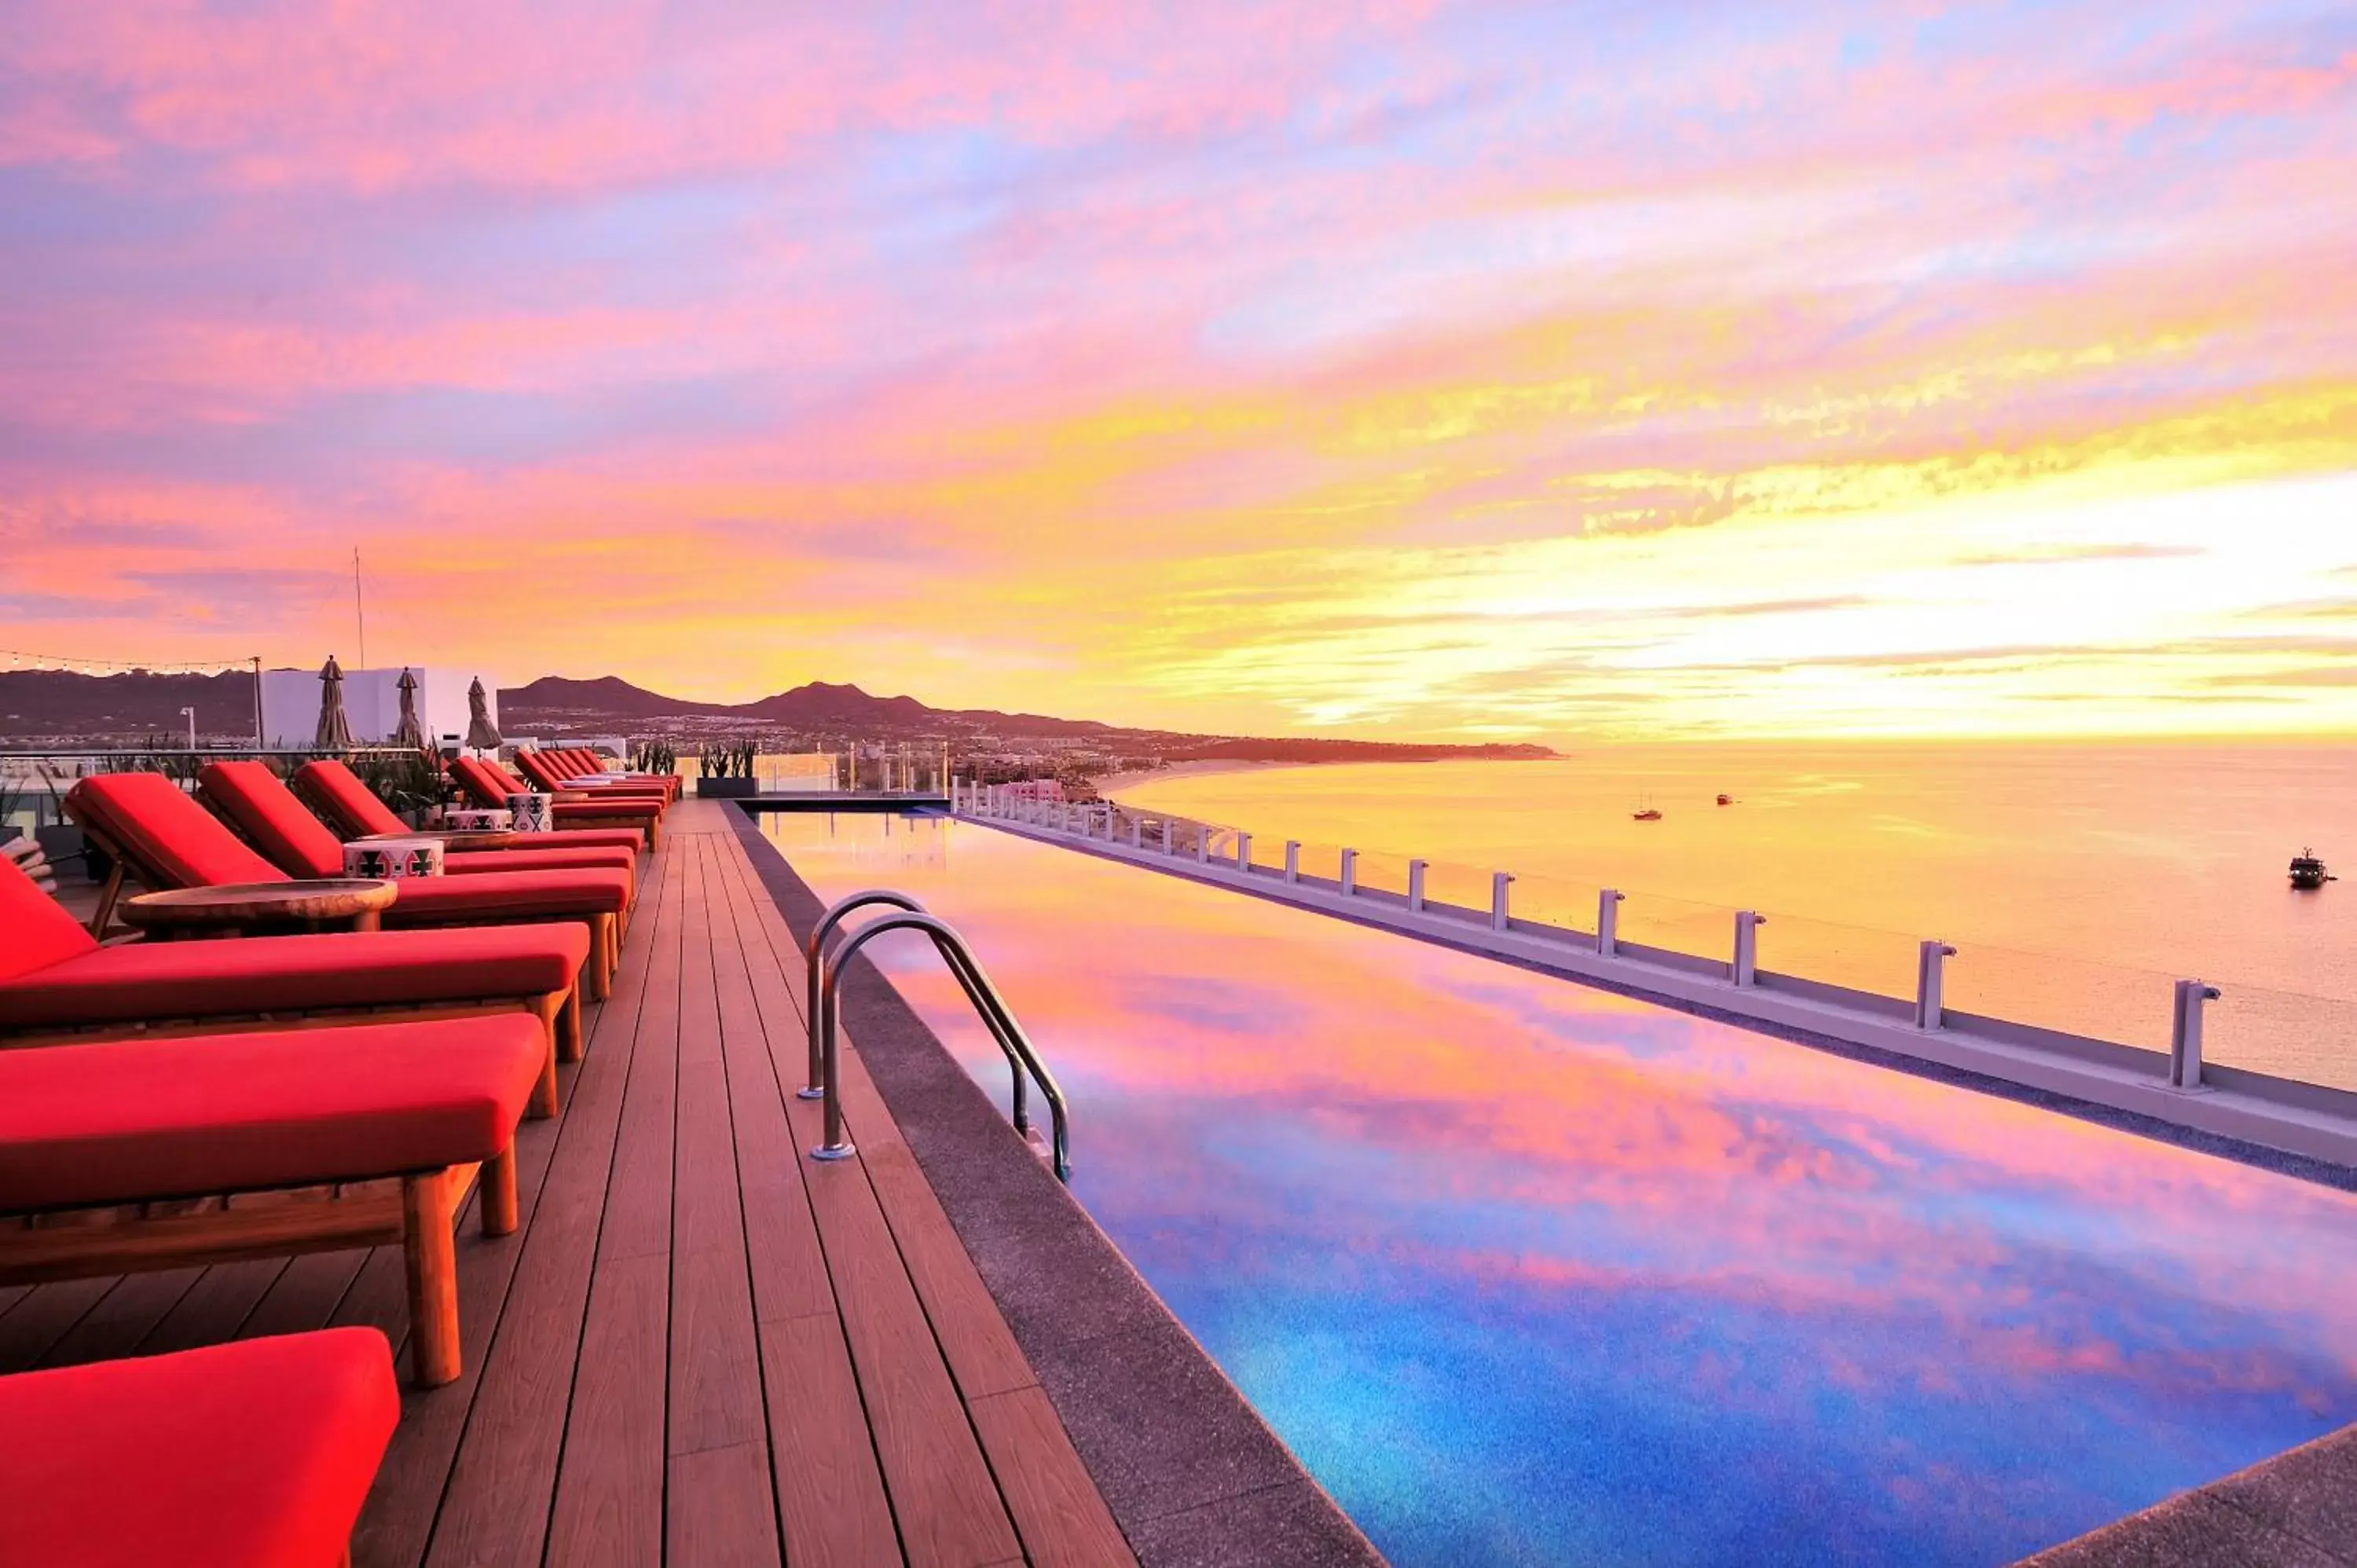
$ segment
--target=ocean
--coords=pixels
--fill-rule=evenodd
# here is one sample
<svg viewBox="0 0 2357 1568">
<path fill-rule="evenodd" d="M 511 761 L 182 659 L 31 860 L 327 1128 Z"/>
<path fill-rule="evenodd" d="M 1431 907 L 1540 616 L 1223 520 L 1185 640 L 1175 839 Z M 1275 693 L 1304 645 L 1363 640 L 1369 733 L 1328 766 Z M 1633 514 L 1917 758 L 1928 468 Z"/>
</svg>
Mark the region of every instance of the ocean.
<svg viewBox="0 0 2357 1568">
<path fill-rule="evenodd" d="M 1362 875 L 1396 881 L 1409 854 L 1431 860 L 1431 897 L 1486 908 L 1491 871 L 1513 873 L 1514 912 L 1592 929 L 1598 887 L 1621 890 L 1623 936 L 1712 956 L 1726 953 L 1735 908 L 1762 912 L 1760 966 L 1894 994 L 1911 995 L 1916 940 L 1934 937 L 1957 945 L 1946 988 L 1950 1007 L 2165 1049 L 2172 980 L 2200 977 L 2224 993 L 2209 1013 L 2210 1059 L 2357 1089 L 2357 746 L 2346 744 L 1896 744 L 1598 746 L 1557 761 L 1318 766 L 1153 778 L 1115 790 L 1125 803 L 1228 825 L 1254 834 L 1256 861 L 1275 859 L 1286 838 L 1305 841 L 1304 866 L 1330 865 L 1334 845 L 1361 849 Z M 2288 887 L 2287 861 L 2306 847 L 2347 865 L 2351 881 L 2306 894 Z M 1647 805 L 1661 821 L 1632 820 Z"/>
</svg>

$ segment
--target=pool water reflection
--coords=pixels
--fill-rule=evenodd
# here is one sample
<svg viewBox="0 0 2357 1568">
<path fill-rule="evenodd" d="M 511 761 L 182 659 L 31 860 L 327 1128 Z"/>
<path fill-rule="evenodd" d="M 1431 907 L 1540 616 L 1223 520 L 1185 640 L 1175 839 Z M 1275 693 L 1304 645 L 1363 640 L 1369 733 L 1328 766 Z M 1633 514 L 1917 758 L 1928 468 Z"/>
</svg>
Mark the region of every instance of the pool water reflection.
<svg viewBox="0 0 2357 1568">
<path fill-rule="evenodd" d="M 908 890 L 965 931 L 1072 1100 L 1074 1192 L 1201 1343 L 1394 1563 L 2000 1563 L 2357 1419 L 2357 1200 L 2341 1193 L 1338 921 L 940 819 L 774 815 L 765 826 L 823 897 L 878 883 Z M 1005 1066 L 927 949 L 887 940 L 869 950 L 992 1093 L 1006 1094 Z"/>
</svg>

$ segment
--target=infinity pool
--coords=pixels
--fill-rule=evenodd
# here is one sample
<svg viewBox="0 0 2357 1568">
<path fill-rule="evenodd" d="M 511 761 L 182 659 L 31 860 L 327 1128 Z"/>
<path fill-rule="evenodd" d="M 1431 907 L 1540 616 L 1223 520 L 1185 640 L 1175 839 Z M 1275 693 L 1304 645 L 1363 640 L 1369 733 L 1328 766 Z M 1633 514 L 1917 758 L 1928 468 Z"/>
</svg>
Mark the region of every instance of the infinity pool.
<svg viewBox="0 0 2357 1568">
<path fill-rule="evenodd" d="M 942 819 L 776 814 L 764 826 L 822 897 L 879 883 L 910 891 L 966 932 L 1072 1101 L 1074 1191 L 1104 1230 L 1345 1509 L 1399 1568 L 1465 1563 L 2003 1563 L 2357 1418 L 2357 1198 L 2331 1190 L 1318 916 Z M 870 949 L 960 1058 L 1003 1101 L 1005 1066 L 925 946 L 892 938 Z"/>
</svg>

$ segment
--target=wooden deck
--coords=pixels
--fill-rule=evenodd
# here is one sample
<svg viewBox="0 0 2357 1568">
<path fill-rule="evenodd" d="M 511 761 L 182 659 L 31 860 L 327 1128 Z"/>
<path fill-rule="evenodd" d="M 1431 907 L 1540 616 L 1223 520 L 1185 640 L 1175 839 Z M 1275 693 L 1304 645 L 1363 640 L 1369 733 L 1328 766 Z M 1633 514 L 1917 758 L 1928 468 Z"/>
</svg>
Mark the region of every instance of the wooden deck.
<svg viewBox="0 0 2357 1568">
<path fill-rule="evenodd" d="M 817 1105 L 792 1098 L 804 1061 L 801 959 L 716 802 L 682 800 L 669 815 L 665 851 L 649 860 L 616 993 L 590 1014 L 587 1059 L 565 1072 L 563 1115 L 519 1133 L 522 1225 L 512 1237 L 485 1240 L 462 1217 L 458 1243 L 467 1373 L 446 1389 L 405 1393 L 404 1417 L 354 1544 L 358 1564 L 1118 1564 L 1135 1560 L 1057 1415 L 861 1065 L 845 1057 L 845 1101 L 857 1158 L 819 1165 L 803 1155 L 820 1137 Z M 0 1291 L 0 1373 L 342 1324 L 376 1324 L 400 1343 L 404 1334 L 401 1258 L 382 1249 Z"/>
</svg>

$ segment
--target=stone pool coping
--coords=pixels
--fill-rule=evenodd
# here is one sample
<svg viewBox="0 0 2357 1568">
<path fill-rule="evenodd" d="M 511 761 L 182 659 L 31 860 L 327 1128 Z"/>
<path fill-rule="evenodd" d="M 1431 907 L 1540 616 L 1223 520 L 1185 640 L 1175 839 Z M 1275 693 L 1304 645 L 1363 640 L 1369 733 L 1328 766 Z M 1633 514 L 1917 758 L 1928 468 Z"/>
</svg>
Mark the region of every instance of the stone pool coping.
<svg viewBox="0 0 2357 1568">
<path fill-rule="evenodd" d="M 1144 1568 L 1336 1568 L 1383 1563 L 1379 1554 L 1039 1159 L 886 977 L 863 957 L 855 960 L 843 991 L 843 1016 L 866 1068 Z M 799 940 L 804 940 L 824 907 L 748 811 L 728 813 L 760 881 Z"/>
</svg>

